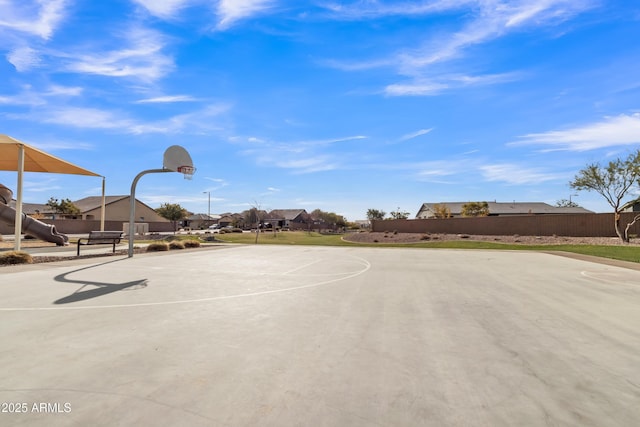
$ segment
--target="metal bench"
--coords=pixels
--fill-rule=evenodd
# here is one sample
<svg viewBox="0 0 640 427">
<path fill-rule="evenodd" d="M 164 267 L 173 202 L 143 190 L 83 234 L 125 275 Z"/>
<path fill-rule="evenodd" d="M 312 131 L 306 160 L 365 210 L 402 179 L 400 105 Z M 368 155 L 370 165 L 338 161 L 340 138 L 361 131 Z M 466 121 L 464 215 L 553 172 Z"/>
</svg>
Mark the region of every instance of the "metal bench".
<svg viewBox="0 0 640 427">
<path fill-rule="evenodd" d="M 90 231 L 88 238 L 82 238 L 78 239 L 77 256 L 81 255 L 80 254 L 80 245 L 90 245 L 109 244 L 113 244 L 113 251 L 115 254 L 115 248 L 116 244 L 120 242 L 122 238 L 123 232 L 119 231 Z"/>
</svg>

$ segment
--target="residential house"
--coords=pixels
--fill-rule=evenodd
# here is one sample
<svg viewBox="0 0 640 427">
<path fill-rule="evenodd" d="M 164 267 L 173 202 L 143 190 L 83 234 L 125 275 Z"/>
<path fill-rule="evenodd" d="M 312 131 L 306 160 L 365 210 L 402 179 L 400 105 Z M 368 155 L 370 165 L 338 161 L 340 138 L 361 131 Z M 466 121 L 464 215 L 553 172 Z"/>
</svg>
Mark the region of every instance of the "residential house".
<svg viewBox="0 0 640 427">
<path fill-rule="evenodd" d="M 489 216 L 535 215 L 550 214 L 563 214 L 594 213 L 582 207 L 557 207 L 541 202 L 487 202 L 489 209 Z M 460 217 L 463 207 L 467 202 L 441 202 L 439 203 L 423 203 L 415 217 L 417 219 L 422 219 L 435 218 L 436 205 L 445 206 L 449 209 L 452 217 Z"/>
<path fill-rule="evenodd" d="M 211 226 L 218 223 L 222 216 L 211 214 L 211 215 L 200 213 L 189 215 L 189 217 L 185 221 L 185 226 L 195 230 L 198 229 L 206 229 Z"/>
<path fill-rule="evenodd" d="M 640 198 L 628 202 L 621 207 L 621 211 L 624 212 L 640 212 Z"/>
<path fill-rule="evenodd" d="M 130 195 L 124 196 L 105 196 L 105 219 L 111 221 L 119 221 L 128 222 L 130 213 Z M 72 202 L 81 210 L 81 219 L 90 220 L 98 220 L 101 218 L 102 202 L 102 196 L 91 196 Z M 136 222 L 166 222 L 167 220 L 159 215 L 154 209 L 136 199 L 135 212 Z"/>
<path fill-rule="evenodd" d="M 265 223 L 269 223 L 278 228 L 283 229 L 291 229 L 289 228 L 297 229 L 304 228 L 308 224 L 309 214 L 303 209 L 276 209 L 267 214 L 264 220 Z"/>
</svg>

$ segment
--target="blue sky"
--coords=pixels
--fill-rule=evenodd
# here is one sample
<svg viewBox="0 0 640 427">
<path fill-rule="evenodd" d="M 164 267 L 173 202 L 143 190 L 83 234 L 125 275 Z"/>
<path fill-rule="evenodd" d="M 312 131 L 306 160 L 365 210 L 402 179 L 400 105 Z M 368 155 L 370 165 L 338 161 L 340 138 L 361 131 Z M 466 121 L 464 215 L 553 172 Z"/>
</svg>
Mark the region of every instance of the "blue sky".
<svg viewBox="0 0 640 427">
<path fill-rule="evenodd" d="M 165 202 L 177 203 L 194 212 L 207 212 L 210 191 L 212 213 L 239 212 L 256 204 L 264 209 L 301 208 L 334 211 L 350 220 L 363 219 L 368 208 L 409 211 L 413 217 L 423 202 L 469 201 L 544 202 L 551 204 L 570 197 L 584 207 L 600 212 L 611 211 L 600 195 L 583 192 L 576 196 L 567 184 L 586 163 L 625 157 L 640 144 L 640 4 L 631 0 L 445 0 L 420 1 L 136 0 L 125 1 L 49 0 L 0 0 L 0 131 L 105 176 L 108 195 L 129 194 L 132 180 L 139 171 L 161 167 L 163 150 L 176 143 L 188 149 L 198 170 L 190 182 L 173 173 L 144 176 L 138 185 L 137 197 L 154 208 Z M 44 203 L 51 197 L 76 199 L 100 194 L 100 178 L 26 173 L 24 202 Z M 0 183 L 16 190 L 16 173 L 0 171 Z"/>
</svg>

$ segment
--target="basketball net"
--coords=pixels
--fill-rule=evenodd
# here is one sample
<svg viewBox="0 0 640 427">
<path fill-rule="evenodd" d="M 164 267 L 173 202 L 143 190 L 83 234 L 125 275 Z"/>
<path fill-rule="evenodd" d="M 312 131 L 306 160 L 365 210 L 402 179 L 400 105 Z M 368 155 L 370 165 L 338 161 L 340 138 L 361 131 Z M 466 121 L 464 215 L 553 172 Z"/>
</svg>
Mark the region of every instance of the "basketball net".
<svg viewBox="0 0 640 427">
<path fill-rule="evenodd" d="M 191 166 L 182 166 L 177 168 L 178 172 L 183 174 L 184 178 L 188 180 L 192 180 L 194 172 L 195 172 L 195 167 Z"/>
</svg>

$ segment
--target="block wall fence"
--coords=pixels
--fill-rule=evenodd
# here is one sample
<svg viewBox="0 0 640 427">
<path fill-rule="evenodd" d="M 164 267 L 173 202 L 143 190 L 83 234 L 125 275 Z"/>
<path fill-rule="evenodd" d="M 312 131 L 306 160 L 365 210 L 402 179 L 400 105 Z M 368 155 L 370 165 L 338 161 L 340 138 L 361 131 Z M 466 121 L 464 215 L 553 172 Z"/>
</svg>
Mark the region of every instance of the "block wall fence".
<svg viewBox="0 0 640 427">
<path fill-rule="evenodd" d="M 551 236 L 590 237 L 616 237 L 613 212 L 596 214 L 529 215 L 521 216 L 499 216 L 435 219 L 381 220 L 372 220 L 371 225 L 371 231 L 382 232 L 386 231 L 391 232 L 457 234 L 482 235 L 506 235 Z M 633 220 L 634 213 L 622 213 L 621 218 L 622 229 Z M 629 229 L 629 235 L 640 235 L 640 220 Z"/>
<path fill-rule="evenodd" d="M 57 231 L 64 234 L 87 234 L 91 231 L 100 230 L 100 220 L 75 220 L 71 219 L 53 220 L 46 220 L 40 220 L 45 223 L 55 225 Z M 152 222 L 144 221 L 148 223 L 150 232 L 173 232 L 173 226 L 171 222 Z M 123 221 L 105 221 L 105 230 L 123 231 Z M 14 228 L 3 223 L 0 223 L 0 234 L 14 234 Z"/>
</svg>

